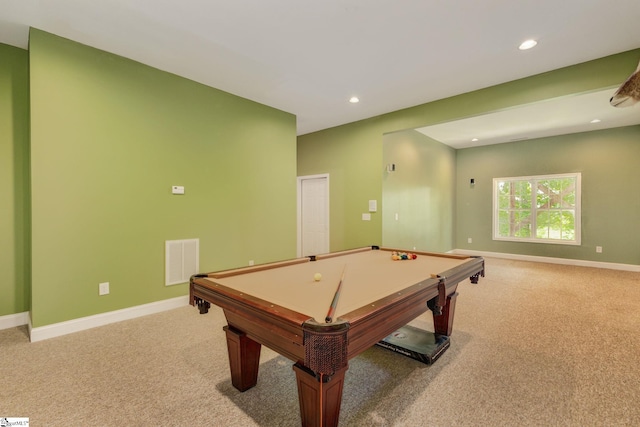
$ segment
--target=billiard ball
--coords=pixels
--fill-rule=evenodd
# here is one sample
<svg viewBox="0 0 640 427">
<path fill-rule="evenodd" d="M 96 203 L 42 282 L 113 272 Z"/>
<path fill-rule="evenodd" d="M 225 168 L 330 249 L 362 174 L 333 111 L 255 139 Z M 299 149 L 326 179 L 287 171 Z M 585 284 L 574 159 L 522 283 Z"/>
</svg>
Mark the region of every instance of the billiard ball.
<svg viewBox="0 0 640 427">
<path fill-rule="evenodd" d="M 319 273 L 315 273 L 314 276 L 314 281 L 320 281 L 322 277 L 323 276 Z"/>
</svg>

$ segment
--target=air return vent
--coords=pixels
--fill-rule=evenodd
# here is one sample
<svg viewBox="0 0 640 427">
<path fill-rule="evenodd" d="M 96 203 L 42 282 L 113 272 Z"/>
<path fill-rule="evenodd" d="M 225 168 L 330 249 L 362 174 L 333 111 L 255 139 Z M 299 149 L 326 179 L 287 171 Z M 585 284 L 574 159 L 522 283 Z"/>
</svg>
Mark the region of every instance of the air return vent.
<svg viewBox="0 0 640 427">
<path fill-rule="evenodd" d="M 198 273 L 199 265 L 199 239 L 190 239 L 186 240 L 173 240 L 165 242 L 165 261 L 166 265 L 165 282 L 166 286 L 188 282 L 191 275 Z"/>
</svg>

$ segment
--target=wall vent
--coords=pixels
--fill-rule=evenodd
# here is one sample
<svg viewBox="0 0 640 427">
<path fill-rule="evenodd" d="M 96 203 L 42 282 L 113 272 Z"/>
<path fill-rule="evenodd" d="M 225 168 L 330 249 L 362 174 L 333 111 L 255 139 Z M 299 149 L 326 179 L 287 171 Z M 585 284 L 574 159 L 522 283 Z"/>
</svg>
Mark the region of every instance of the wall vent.
<svg viewBox="0 0 640 427">
<path fill-rule="evenodd" d="M 165 285 L 167 286 L 189 282 L 191 275 L 198 273 L 199 265 L 199 239 L 189 239 L 185 240 L 173 240 L 165 242 Z"/>
</svg>

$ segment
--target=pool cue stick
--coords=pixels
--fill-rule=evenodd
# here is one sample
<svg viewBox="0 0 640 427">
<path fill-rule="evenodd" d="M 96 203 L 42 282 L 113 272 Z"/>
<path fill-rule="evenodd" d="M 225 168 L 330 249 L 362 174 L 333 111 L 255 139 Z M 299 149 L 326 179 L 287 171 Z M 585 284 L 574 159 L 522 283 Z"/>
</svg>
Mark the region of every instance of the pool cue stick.
<svg viewBox="0 0 640 427">
<path fill-rule="evenodd" d="M 331 304 L 327 315 L 325 319 L 326 324 L 327 323 L 331 323 L 336 309 L 341 290 L 341 289 L 344 279 L 346 269 L 346 265 L 345 265 L 338 285 Z"/>
</svg>

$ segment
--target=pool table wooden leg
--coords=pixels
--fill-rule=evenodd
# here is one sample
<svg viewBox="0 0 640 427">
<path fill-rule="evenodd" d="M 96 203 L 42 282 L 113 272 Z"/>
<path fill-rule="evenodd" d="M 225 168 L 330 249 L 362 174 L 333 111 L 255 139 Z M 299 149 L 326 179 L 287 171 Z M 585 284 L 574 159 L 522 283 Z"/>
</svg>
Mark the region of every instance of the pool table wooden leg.
<svg viewBox="0 0 640 427">
<path fill-rule="evenodd" d="M 442 314 L 433 316 L 434 325 L 435 333 L 438 334 L 449 336 L 451 335 L 452 331 L 456 300 L 458 293 L 454 292 L 447 296 L 445 305 L 442 309 Z"/>
<path fill-rule="evenodd" d="M 345 373 L 348 367 L 344 367 L 330 376 L 324 375 L 319 377 L 312 371 L 297 362 L 293 367 L 296 374 L 299 398 L 300 409 L 303 427 L 334 427 L 338 425 Z"/>
<path fill-rule="evenodd" d="M 244 391 L 256 385 L 258 373 L 261 347 L 262 345 L 247 337 L 245 333 L 237 330 L 230 326 L 226 326 L 223 328 L 226 332 L 228 353 L 231 373 L 232 385 L 240 391 Z"/>
</svg>

